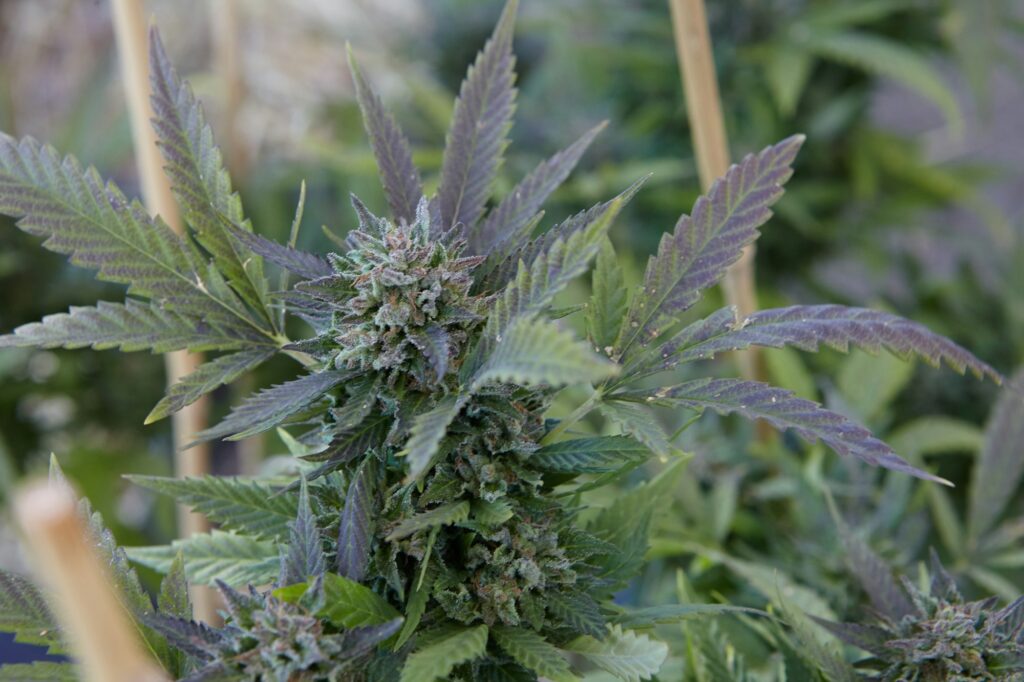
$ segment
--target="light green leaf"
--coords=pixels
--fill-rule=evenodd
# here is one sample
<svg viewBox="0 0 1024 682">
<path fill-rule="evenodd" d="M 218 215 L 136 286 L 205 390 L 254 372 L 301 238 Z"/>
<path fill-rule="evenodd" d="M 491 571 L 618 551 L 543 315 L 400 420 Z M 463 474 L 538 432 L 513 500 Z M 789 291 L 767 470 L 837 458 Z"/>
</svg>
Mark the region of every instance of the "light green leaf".
<svg viewBox="0 0 1024 682">
<path fill-rule="evenodd" d="M 38 661 L 33 663 L 23 664 L 9 664 L 0 666 L 0 682 L 77 682 L 80 678 L 75 666 L 68 663 L 46 662 Z"/>
<path fill-rule="evenodd" d="M 665 459 L 672 455 L 675 451 L 666 432 L 659 422 L 654 412 L 645 405 L 636 402 L 613 400 L 605 400 L 599 404 L 599 411 L 614 424 L 627 434 L 646 446 L 660 458 Z"/>
<path fill-rule="evenodd" d="M 887 354 L 873 355 L 861 350 L 854 350 L 842 364 L 838 373 L 837 384 L 847 404 L 855 413 L 860 421 L 869 421 L 885 409 L 906 385 L 913 373 L 913 363 Z"/>
<path fill-rule="evenodd" d="M 320 614 L 337 624 L 347 628 L 351 628 L 383 624 L 400 617 L 400 613 L 386 601 L 369 588 L 336 574 L 329 573 L 324 575 L 324 590 L 326 605 Z"/>
<path fill-rule="evenodd" d="M 607 237 L 602 240 L 592 275 L 592 295 L 587 309 L 586 320 L 589 339 L 599 352 L 610 353 L 617 337 L 628 303 L 628 290 L 625 285 L 624 275 L 611 241 Z"/>
<path fill-rule="evenodd" d="M 498 335 L 488 358 L 473 377 L 471 389 L 475 391 L 489 383 L 504 382 L 528 386 L 537 385 L 559 387 L 571 384 L 597 383 L 618 373 L 618 366 L 605 358 L 598 356 L 584 343 L 577 340 L 572 333 L 547 320 L 522 317 L 511 323 L 502 334 Z"/>
<path fill-rule="evenodd" d="M 617 625 L 610 625 L 605 640 L 598 640 L 588 635 L 580 636 L 561 648 L 564 650 L 578 654 L 593 664 L 627 682 L 638 682 L 649 679 L 658 672 L 668 655 L 668 646 L 663 642 L 651 639 L 646 635 L 623 629 Z"/>
<path fill-rule="evenodd" d="M 439 526 L 449 525 L 463 521 L 468 518 L 470 510 L 470 501 L 464 501 L 446 504 L 430 510 L 419 513 L 399 523 L 385 538 L 389 541 L 400 540 L 422 530 Z"/>
<path fill-rule="evenodd" d="M 211 585 L 220 580 L 232 586 L 257 585 L 271 583 L 276 576 L 279 566 L 279 551 L 276 543 L 214 529 L 210 534 L 197 534 L 188 538 L 176 540 L 170 545 L 128 548 L 126 552 L 131 560 L 163 573 L 168 573 L 176 556 L 181 553 L 184 557 L 189 582 Z"/>
<path fill-rule="evenodd" d="M 266 485 L 257 480 L 218 476 L 206 476 L 199 478 L 177 478 L 150 476 L 128 476 L 132 482 L 170 497 L 219 524 L 226 530 L 234 530 L 264 539 L 275 539 L 287 537 L 289 523 L 295 518 L 297 511 L 297 496 L 290 494 L 277 494 Z"/>
<path fill-rule="evenodd" d="M 401 672 L 401 682 L 433 682 L 439 679 L 447 679 L 456 666 L 480 657 L 485 654 L 488 638 L 488 628 L 484 624 L 472 628 L 462 629 L 433 643 L 409 656 Z"/>
<path fill-rule="evenodd" d="M 606 437 L 584 438 L 563 441 L 544 446 L 532 454 L 529 461 L 532 466 L 543 471 L 574 474 L 589 473 L 607 473 L 616 471 L 626 465 L 642 461 L 649 457 L 652 450 L 632 438 L 621 436 Z"/>
<path fill-rule="evenodd" d="M 872 73 L 876 73 L 893 79 L 929 100 L 939 108 L 954 131 L 958 132 L 963 128 L 962 115 L 955 96 L 926 57 L 898 43 L 874 34 L 850 30 L 846 31 L 809 31 L 800 33 L 798 45 L 822 57 L 845 63 Z"/>
<path fill-rule="evenodd" d="M 574 682 L 580 679 L 571 672 L 569 665 L 558 649 L 534 631 L 501 626 L 492 630 L 493 637 L 500 647 L 518 663 L 533 672 L 554 682 Z"/>
</svg>

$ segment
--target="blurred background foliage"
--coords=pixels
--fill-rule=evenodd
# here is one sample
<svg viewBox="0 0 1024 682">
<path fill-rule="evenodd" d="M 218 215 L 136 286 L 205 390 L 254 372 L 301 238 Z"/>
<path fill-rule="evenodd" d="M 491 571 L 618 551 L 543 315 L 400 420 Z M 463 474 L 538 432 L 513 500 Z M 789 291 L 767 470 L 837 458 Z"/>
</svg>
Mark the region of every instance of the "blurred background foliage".
<svg viewBox="0 0 1024 682">
<path fill-rule="evenodd" d="M 1024 177 L 1022 3 L 1014 0 L 707 0 L 731 152 L 736 158 L 798 131 L 809 135 L 793 181 L 758 244 L 757 277 L 762 306 L 831 301 L 886 307 L 934 327 L 1009 374 L 1024 361 Z M 661 518 L 647 575 L 623 598 L 639 604 L 720 600 L 760 607 L 784 597 L 810 613 L 840 619 L 857 613 L 864 601 L 852 583 L 843 529 L 894 567 L 910 571 L 935 546 L 969 594 L 1015 598 L 1024 584 L 1024 505 L 1017 499 L 1024 458 L 1024 409 L 984 383 L 882 357 L 825 353 L 810 360 L 788 351 L 771 351 L 765 361 L 772 381 L 861 419 L 902 453 L 956 483 L 950 490 L 860 466 L 785 436 L 766 440 L 730 421 L 707 416 L 685 432 L 682 442 L 695 454 L 675 507 Z M 155 0 L 149 3 L 175 61 L 204 100 L 257 230 L 284 240 L 302 179 L 308 186 L 303 248 L 328 249 L 320 224 L 342 234 L 353 225 L 350 191 L 376 209 L 384 206 L 344 62 L 347 39 L 412 138 L 428 190 L 434 187 L 453 92 L 500 10 L 501 0 L 251 1 Z M 642 174 L 655 174 L 614 229 L 616 246 L 639 266 L 697 195 L 698 187 L 667 6 L 663 0 L 523 0 L 516 45 L 520 77 L 519 115 L 501 189 L 600 119 L 610 122 L 579 170 L 550 204 L 545 224 L 618 192 Z M 171 467 L 169 426 L 141 424 L 163 389 L 163 365 L 157 356 L 86 351 L 24 351 L 0 351 L 0 495 L 20 474 L 39 470 L 52 450 L 126 544 L 162 542 L 172 533 L 172 514 L 119 478 L 121 473 L 167 473 Z M 43 138 L 137 192 L 107 5 L 103 2 L 0 0 L 0 130 Z M 6 223 L 0 227 L 0 327 L 4 331 L 74 305 L 118 295 Z M 738 660 L 713 661 L 707 642 L 727 642 L 753 670 L 776 670 L 769 643 L 781 635 L 753 619 L 724 619 L 675 632 L 686 680 Z M 283 447 L 275 440 L 238 449 L 218 445 L 218 471 L 252 471 L 256 460 Z M 291 367 L 269 364 L 254 381 L 261 386 L 286 377 Z M 219 414 L 251 385 L 216 394 Z M 223 57 L 237 46 L 238 75 Z M 679 426 L 687 415 L 664 415 Z"/>
</svg>

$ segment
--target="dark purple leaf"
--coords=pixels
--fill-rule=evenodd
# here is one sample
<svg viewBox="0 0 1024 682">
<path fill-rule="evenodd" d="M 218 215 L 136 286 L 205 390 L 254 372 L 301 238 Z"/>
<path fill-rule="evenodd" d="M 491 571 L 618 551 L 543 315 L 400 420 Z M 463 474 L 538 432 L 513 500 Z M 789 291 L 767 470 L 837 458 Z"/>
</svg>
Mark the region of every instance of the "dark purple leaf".
<svg viewBox="0 0 1024 682">
<path fill-rule="evenodd" d="M 372 455 L 366 458 L 354 474 L 348 488 L 339 526 L 337 560 L 338 574 L 360 583 L 366 576 L 370 560 L 377 508 L 375 491 L 377 486 L 375 459 Z"/>
<path fill-rule="evenodd" d="M 317 255 L 292 248 L 268 239 L 225 221 L 224 227 L 234 238 L 254 253 L 263 257 L 275 264 L 304 279 L 311 280 L 332 275 L 333 271 L 327 260 Z"/>
<path fill-rule="evenodd" d="M 915 468 L 897 455 L 883 442 L 872 435 L 867 429 L 844 416 L 828 410 L 813 402 L 796 397 L 792 392 L 758 382 L 735 379 L 719 379 L 705 378 L 686 382 L 675 387 L 644 391 L 631 391 L 619 394 L 632 400 L 673 407 L 682 407 L 699 411 L 709 408 L 721 414 L 738 414 L 749 419 L 762 419 L 779 430 L 792 429 L 810 442 L 820 440 L 841 455 L 851 455 L 870 464 L 949 485 L 949 482 Z"/>
<path fill-rule="evenodd" d="M 394 219 L 411 223 L 415 220 L 417 206 L 423 194 L 419 173 L 413 163 L 412 156 L 407 139 L 378 95 L 364 77 L 349 50 L 349 65 L 355 87 L 356 97 L 362 113 L 363 122 L 375 156 L 381 181 Z"/>
<path fill-rule="evenodd" d="M 444 328 L 438 325 L 432 325 L 421 331 L 409 333 L 409 339 L 420 351 L 426 358 L 434 371 L 433 380 L 438 383 L 442 381 L 448 370 L 449 358 L 449 340 L 448 335 Z"/>
<path fill-rule="evenodd" d="M 514 88 L 514 57 L 512 53 L 512 36 L 518 0 L 509 0 L 491 37 L 469 70 L 460 90 L 447 138 L 438 193 L 441 222 L 444 231 L 460 225 L 465 229 L 473 227 L 481 216 L 502 159 L 513 112 L 516 92 Z"/>
<path fill-rule="evenodd" d="M 347 658 L 356 658 L 367 654 L 378 644 L 390 638 L 402 628 L 403 618 L 396 618 L 382 624 L 351 628 L 346 631 L 343 636 L 344 653 Z"/>
<path fill-rule="evenodd" d="M 530 226 L 531 220 L 547 199 L 567 178 L 593 140 L 606 124 L 602 123 L 590 130 L 570 146 L 543 162 L 513 188 L 487 216 L 476 229 L 468 229 L 469 252 L 473 254 L 490 254 L 496 245 L 507 242 L 514 248 L 530 236 L 524 229 Z"/>
<path fill-rule="evenodd" d="M 877 656 L 889 657 L 893 653 L 885 644 L 893 637 L 889 632 L 876 626 L 851 623 L 838 623 L 814 616 L 808 615 L 812 620 L 830 632 L 842 641 Z"/>
<path fill-rule="evenodd" d="M 313 578 L 322 576 L 326 569 L 320 532 L 310 504 L 308 488 L 304 477 L 300 483 L 300 491 L 297 515 L 294 521 L 289 523 L 289 540 L 281 555 L 281 566 L 278 579 L 278 586 L 286 586 L 305 582 Z"/>
<path fill-rule="evenodd" d="M 660 334 L 699 299 L 703 290 L 717 283 L 724 275 L 728 267 L 740 257 L 743 248 L 757 238 L 758 230 L 771 216 L 770 206 L 783 194 L 782 185 L 792 175 L 791 164 L 804 139 L 797 134 L 755 155 L 749 155 L 728 170 L 725 176 L 714 183 L 707 195 L 699 198 L 693 208 L 692 217 L 684 214 L 677 223 L 673 233 L 663 236 L 656 255 L 649 259 L 642 286 L 634 297 L 615 354 L 624 354 L 638 341 L 645 345 Z"/>
</svg>

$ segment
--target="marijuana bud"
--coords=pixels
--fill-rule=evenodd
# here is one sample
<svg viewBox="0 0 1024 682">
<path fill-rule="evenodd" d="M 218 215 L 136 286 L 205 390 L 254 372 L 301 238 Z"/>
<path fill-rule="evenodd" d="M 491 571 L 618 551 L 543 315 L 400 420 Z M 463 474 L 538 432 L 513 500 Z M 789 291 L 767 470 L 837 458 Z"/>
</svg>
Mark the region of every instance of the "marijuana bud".
<svg viewBox="0 0 1024 682">
<path fill-rule="evenodd" d="M 972 682 L 987 680 L 1024 680 L 1024 596 L 1002 609 L 994 609 L 997 597 L 966 602 L 955 582 L 933 552 L 931 560 L 931 578 L 927 587 L 921 587 L 905 577 L 901 580 L 903 592 L 908 599 L 902 613 L 879 614 L 871 624 L 842 624 L 817 620 L 841 639 L 874 655 L 873 667 L 878 671 L 878 678 L 887 682 L 937 682 L 949 680 Z"/>
<path fill-rule="evenodd" d="M 456 369 L 470 329 L 481 320 L 485 297 L 471 295 L 472 269 L 483 261 L 483 257 L 459 257 L 466 245 L 465 240 L 446 241 L 435 237 L 426 198 L 420 201 L 413 222 L 375 217 L 355 198 L 360 226 L 348 235 L 345 243 L 352 248 L 344 255 L 332 255 L 331 261 L 337 277 L 350 284 L 353 293 L 334 301 L 334 322 L 325 332 L 324 348 L 334 346 L 333 363 L 338 368 L 381 372 L 392 387 L 404 378 L 409 388 L 424 390 L 439 384 Z"/>
<path fill-rule="evenodd" d="M 149 624 L 164 635 L 170 643 L 193 656 L 200 664 L 199 669 L 187 679 L 194 682 L 230 679 L 261 680 L 287 682 L 352 682 L 363 679 L 361 670 L 369 661 L 376 645 L 395 634 L 402 623 L 400 618 L 381 625 L 340 630 L 314 613 L 317 609 L 316 601 L 323 602 L 322 582 L 311 588 L 300 603 L 290 603 L 250 588 L 248 592 L 236 591 L 222 582 L 218 586 L 226 606 L 226 625 L 218 628 L 160 614 L 150 615 Z"/>
</svg>

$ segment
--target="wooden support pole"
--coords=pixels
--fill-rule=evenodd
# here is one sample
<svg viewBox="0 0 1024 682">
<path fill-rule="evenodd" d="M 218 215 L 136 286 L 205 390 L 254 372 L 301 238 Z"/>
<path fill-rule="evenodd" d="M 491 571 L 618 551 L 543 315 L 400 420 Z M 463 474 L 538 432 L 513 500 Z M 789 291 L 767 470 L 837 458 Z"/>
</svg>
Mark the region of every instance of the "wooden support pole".
<svg viewBox="0 0 1024 682">
<path fill-rule="evenodd" d="M 678 59 L 701 185 L 706 192 L 715 180 L 725 174 L 731 164 L 716 75 L 704 0 L 669 0 Z M 729 270 L 723 282 L 723 290 L 727 304 L 735 306 L 742 319 L 756 311 L 758 306 L 754 272 L 754 245 L 749 245 L 740 258 Z M 736 354 L 741 374 L 748 379 L 758 378 L 757 359 L 752 349 Z"/>
<path fill-rule="evenodd" d="M 42 582 L 51 590 L 55 599 L 52 606 L 87 682 L 167 682 L 169 678 L 158 664 L 145 650 L 127 613 L 109 579 L 106 567 L 92 548 L 87 531 L 78 512 L 74 496 L 66 485 L 41 481 L 25 487 L 15 497 L 14 511 Z"/>
<path fill-rule="evenodd" d="M 151 214 L 158 215 L 177 233 L 183 234 L 182 220 L 168 180 L 163 170 L 163 160 L 156 143 L 156 136 L 150 122 L 153 116 L 148 75 L 147 27 L 143 17 L 143 0 L 113 0 L 112 8 L 125 95 L 130 117 L 136 160 L 146 207 Z M 208 403 L 205 397 L 172 415 L 176 475 L 180 477 L 205 475 L 210 471 L 210 449 L 206 443 L 187 449 L 183 447 L 207 425 Z M 164 354 L 169 386 L 194 370 L 203 362 L 201 354 L 178 351 Z M 207 519 L 184 507 L 178 507 L 179 536 L 186 537 L 209 530 Z M 213 592 L 206 588 L 192 589 L 196 617 L 209 622 L 217 619 Z"/>
</svg>

